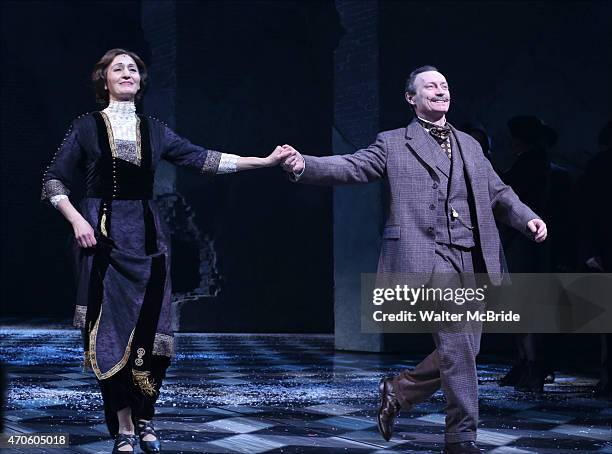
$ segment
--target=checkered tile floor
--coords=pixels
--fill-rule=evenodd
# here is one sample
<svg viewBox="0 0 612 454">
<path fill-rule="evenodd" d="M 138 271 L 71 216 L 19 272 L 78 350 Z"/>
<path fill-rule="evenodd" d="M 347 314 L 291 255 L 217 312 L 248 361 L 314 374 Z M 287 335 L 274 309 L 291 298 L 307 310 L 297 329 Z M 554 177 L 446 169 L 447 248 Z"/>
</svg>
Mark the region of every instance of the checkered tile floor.
<svg viewBox="0 0 612 454">
<path fill-rule="evenodd" d="M 441 393 L 398 418 L 395 437 L 388 443 L 383 441 L 376 429 L 377 384 L 381 376 L 415 365 L 418 359 L 399 356 L 334 352 L 332 336 L 268 335 L 217 335 L 177 334 L 177 356 L 170 370 L 159 400 L 156 426 L 162 438 L 165 453 L 187 452 L 210 453 L 324 453 L 441 452 L 444 424 L 444 401 Z M 112 447 L 102 417 L 99 393 L 93 375 L 82 372 L 79 364 L 81 356 L 79 332 L 68 329 L 32 329 L 0 328 L 0 359 L 8 368 L 8 407 L 3 414 L 6 433 L 69 433 L 71 447 L 57 452 L 108 453 Z M 505 372 L 502 364 L 484 363 L 479 365 L 481 418 L 479 429 L 479 443 L 487 452 L 499 454 L 546 453 L 612 453 L 611 430 L 612 409 L 609 401 L 589 397 L 595 380 L 559 374 L 555 384 L 546 386 L 546 393 L 540 397 L 498 387 L 494 381 Z M 31 449 L 22 452 L 44 452 Z"/>
</svg>

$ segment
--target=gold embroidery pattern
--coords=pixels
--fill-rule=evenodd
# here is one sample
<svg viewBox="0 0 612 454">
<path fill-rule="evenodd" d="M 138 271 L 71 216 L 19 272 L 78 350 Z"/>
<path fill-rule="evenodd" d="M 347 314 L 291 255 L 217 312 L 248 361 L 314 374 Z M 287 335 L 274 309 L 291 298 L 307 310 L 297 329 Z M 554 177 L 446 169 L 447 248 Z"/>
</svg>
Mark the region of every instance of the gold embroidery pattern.
<svg viewBox="0 0 612 454">
<path fill-rule="evenodd" d="M 134 362 L 135 362 L 136 366 L 140 367 L 142 366 L 144 362 L 142 358 L 143 357 L 145 353 L 145 349 L 141 347 L 137 349 L 137 353 L 138 357 L 137 358 Z"/>
<path fill-rule="evenodd" d="M 174 340 L 173 336 L 165 334 L 156 333 L 152 352 L 153 355 L 160 355 L 170 357 L 174 356 Z"/>
<path fill-rule="evenodd" d="M 134 383 L 138 386 L 143 393 L 149 396 L 154 396 L 158 393 L 155 388 L 155 381 L 150 378 L 150 372 L 146 371 L 139 371 L 132 368 L 132 374 Z"/>
<path fill-rule="evenodd" d="M 136 150 L 137 146 L 135 141 L 131 141 L 121 140 L 115 139 L 115 145 L 117 154 L 117 158 L 133 164 L 139 166 L 140 162 Z"/>
<path fill-rule="evenodd" d="M 105 208 L 101 218 L 100 227 L 101 232 L 104 236 L 108 237 L 108 232 L 106 228 L 106 223 L 107 219 L 106 214 L 106 210 Z"/>
<path fill-rule="evenodd" d="M 111 150 L 111 154 L 113 158 L 113 194 L 115 191 L 116 186 L 115 175 L 115 169 L 114 158 L 116 155 L 116 150 L 114 138 L 110 121 L 107 116 L 104 112 L 100 112 L 105 124 Z M 106 225 L 107 219 L 106 213 L 107 209 L 106 202 L 105 202 L 102 209 L 103 211 L 100 222 L 100 228 L 101 232 L 104 236 L 108 237 L 108 230 Z"/>
<path fill-rule="evenodd" d="M 201 174 L 216 174 L 218 169 L 221 158 L 221 153 L 217 151 L 209 150 L 208 149 L 205 161 L 201 169 Z"/>
<path fill-rule="evenodd" d="M 157 392 L 155 388 L 155 381 L 151 379 L 149 371 L 140 371 L 132 368 L 132 374 L 134 383 L 138 386 L 143 393 L 150 396 L 155 396 Z M 139 347 L 136 352 L 138 357 L 134 361 L 135 365 L 139 367 L 143 366 L 144 360 L 142 359 L 146 352 L 144 348 Z"/>
<path fill-rule="evenodd" d="M 71 193 L 68 189 L 60 180 L 56 179 L 50 179 L 43 182 L 43 192 L 42 190 L 41 200 L 47 199 L 57 195 L 68 195 Z"/>
<path fill-rule="evenodd" d="M 87 306 L 77 305 L 76 304 L 75 311 L 73 321 L 73 326 L 77 328 L 85 328 Z"/>
<path fill-rule="evenodd" d="M 136 122 L 136 152 L 138 165 L 140 165 L 142 156 L 141 142 L 140 121 L 140 117 L 137 117 Z"/>
<path fill-rule="evenodd" d="M 105 123 L 112 155 L 115 158 L 120 158 L 120 154 L 118 153 L 110 121 L 106 113 L 102 111 L 100 112 Z M 141 143 L 140 122 L 140 117 L 137 117 L 136 122 L 136 160 L 139 166 L 140 165 L 142 157 Z"/>
<path fill-rule="evenodd" d="M 91 362 L 90 353 L 89 351 L 85 351 L 83 360 L 82 369 L 83 372 L 87 372 L 88 370 L 92 368 Z"/>
<path fill-rule="evenodd" d="M 106 128 L 108 137 L 109 139 L 109 144 L 111 149 L 111 153 L 113 157 L 117 157 L 117 152 L 116 150 L 114 137 L 111 124 L 107 114 L 102 111 L 100 113 L 105 123 Z"/>
<path fill-rule="evenodd" d="M 89 355 L 91 366 L 97 378 L 100 380 L 106 379 L 111 377 L 125 366 L 128 362 L 131 351 L 131 345 L 135 329 L 132 330 L 125 350 L 123 356 L 118 363 L 114 365 L 111 369 L 104 373 L 102 373 L 97 363 L 96 350 L 96 345 L 97 333 L 102 313 L 102 308 L 100 308 L 100 313 L 93 328 L 90 333 L 89 349 L 90 347 Z"/>
</svg>

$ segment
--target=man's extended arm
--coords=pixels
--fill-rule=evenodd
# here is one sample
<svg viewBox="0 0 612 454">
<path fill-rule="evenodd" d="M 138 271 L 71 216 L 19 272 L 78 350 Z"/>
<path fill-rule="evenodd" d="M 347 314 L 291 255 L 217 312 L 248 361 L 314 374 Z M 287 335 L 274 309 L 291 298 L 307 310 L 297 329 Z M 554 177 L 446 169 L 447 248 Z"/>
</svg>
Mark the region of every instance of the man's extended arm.
<svg viewBox="0 0 612 454">
<path fill-rule="evenodd" d="M 283 166 L 284 169 L 294 174 L 294 180 L 305 183 L 325 185 L 366 183 L 380 178 L 384 175 L 386 167 L 386 145 L 383 137 L 380 133 L 373 144 L 366 148 L 357 151 L 351 154 L 320 157 L 302 155 L 290 146 L 285 144 L 284 148 L 296 152 Z"/>
</svg>

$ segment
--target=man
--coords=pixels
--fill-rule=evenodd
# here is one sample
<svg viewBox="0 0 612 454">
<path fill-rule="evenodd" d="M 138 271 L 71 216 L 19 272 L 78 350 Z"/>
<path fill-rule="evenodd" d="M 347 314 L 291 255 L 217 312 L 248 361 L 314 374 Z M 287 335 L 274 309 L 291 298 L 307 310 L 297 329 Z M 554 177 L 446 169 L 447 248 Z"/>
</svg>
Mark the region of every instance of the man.
<svg viewBox="0 0 612 454">
<path fill-rule="evenodd" d="M 413 108 L 417 117 L 407 127 L 379 133 L 374 144 L 353 154 L 322 157 L 303 156 L 289 145 L 283 147 L 290 153 L 282 165 L 296 181 L 325 185 L 363 183 L 383 178 L 388 192 L 389 208 L 383 235 L 383 244 L 378 266 L 378 273 L 453 273 L 486 271 L 494 284 L 501 284 L 503 255 L 494 216 L 541 243 L 546 237 L 546 226 L 495 173 L 476 140 L 448 125 L 445 116 L 450 106 L 450 91 L 445 77 L 433 66 L 423 66 L 412 72 L 406 82 L 405 98 Z M 378 414 L 378 428 L 386 440 L 391 439 L 394 421 L 402 407 L 407 410 L 430 397 L 441 386 L 447 399 L 444 453 L 480 453 L 475 443 L 478 417 L 477 380 L 475 358 L 479 350 L 480 333 L 449 333 L 439 332 L 434 334 L 436 349 L 412 371 L 405 371 L 395 377 L 382 379 L 380 383 L 381 403 Z"/>
</svg>

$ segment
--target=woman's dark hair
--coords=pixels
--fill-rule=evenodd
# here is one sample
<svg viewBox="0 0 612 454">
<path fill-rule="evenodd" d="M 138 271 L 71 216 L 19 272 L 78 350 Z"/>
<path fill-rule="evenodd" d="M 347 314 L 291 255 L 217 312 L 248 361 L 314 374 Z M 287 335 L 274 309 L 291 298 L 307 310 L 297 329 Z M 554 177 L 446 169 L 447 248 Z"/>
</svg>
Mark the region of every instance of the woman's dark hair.
<svg viewBox="0 0 612 454">
<path fill-rule="evenodd" d="M 92 80 L 96 98 L 96 102 L 105 107 L 109 104 L 109 92 L 105 89 L 106 81 L 106 71 L 116 56 L 121 55 L 128 55 L 135 61 L 140 75 L 140 88 L 135 97 L 135 102 L 140 101 L 145 90 L 147 79 L 147 71 L 146 66 L 141 58 L 136 53 L 120 48 L 115 48 L 107 51 L 95 65 L 92 74 Z"/>
</svg>

